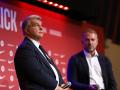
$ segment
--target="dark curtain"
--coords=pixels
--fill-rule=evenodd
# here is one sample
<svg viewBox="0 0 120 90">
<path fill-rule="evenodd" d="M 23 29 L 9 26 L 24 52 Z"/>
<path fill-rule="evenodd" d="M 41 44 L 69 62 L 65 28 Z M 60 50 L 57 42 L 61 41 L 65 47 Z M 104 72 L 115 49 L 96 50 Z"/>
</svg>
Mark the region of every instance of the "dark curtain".
<svg viewBox="0 0 120 90">
<path fill-rule="evenodd" d="M 117 44 L 120 44 L 120 0 L 99 0 L 98 16 L 96 18 L 95 22 L 92 23 L 97 24 L 103 27 L 104 29 L 105 34 L 106 38 L 108 38 L 112 39 L 113 42 Z"/>
</svg>

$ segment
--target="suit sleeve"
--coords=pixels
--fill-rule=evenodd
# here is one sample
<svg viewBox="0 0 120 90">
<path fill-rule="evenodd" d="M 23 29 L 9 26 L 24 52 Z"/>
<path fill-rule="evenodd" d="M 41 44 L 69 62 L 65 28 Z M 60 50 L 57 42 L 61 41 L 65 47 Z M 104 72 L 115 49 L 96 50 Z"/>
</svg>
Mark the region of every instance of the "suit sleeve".
<svg viewBox="0 0 120 90">
<path fill-rule="evenodd" d="M 70 87 L 76 90 L 83 90 L 81 89 L 85 90 L 88 90 L 89 86 L 89 84 L 80 83 L 78 80 L 79 76 L 80 77 L 78 73 L 79 73 L 78 70 L 79 66 L 77 60 L 78 58 L 74 56 L 73 56 L 69 59 L 67 71 L 67 75 L 68 81 L 70 81 L 72 83 L 72 87 Z M 82 73 L 82 72 L 81 71 L 81 73 Z"/>
<path fill-rule="evenodd" d="M 24 47 L 19 49 L 18 49 L 16 53 L 15 60 L 15 65 L 17 70 L 19 70 L 18 74 L 20 72 L 22 73 L 20 73 L 21 75 L 24 74 L 25 78 L 28 78 L 32 81 L 40 85 L 41 86 L 42 86 L 46 88 L 53 89 L 53 90 L 55 89 L 57 85 L 57 81 L 53 78 L 44 70 L 43 71 L 42 64 L 37 58 L 35 52 L 32 48 L 28 47 Z"/>
<path fill-rule="evenodd" d="M 117 90 L 117 86 L 114 76 L 112 68 L 112 65 L 110 61 L 107 57 L 105 57 L 107 62 L 106 65 L 106 66 L 108 70 L 106 70 L 108 79 L 108 90 Z"/>
</svg>

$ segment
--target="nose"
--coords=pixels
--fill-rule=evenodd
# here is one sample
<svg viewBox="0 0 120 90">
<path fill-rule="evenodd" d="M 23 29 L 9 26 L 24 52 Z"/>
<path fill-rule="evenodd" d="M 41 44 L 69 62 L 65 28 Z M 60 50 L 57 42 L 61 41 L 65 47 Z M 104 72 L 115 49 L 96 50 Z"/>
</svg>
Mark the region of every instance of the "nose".
<svg viewBox="0 0 120 90">
<path fill-rule="evenodd" d="M 88 42 L 90 46 L 92 44 L 92 40 L 90 40 Z"/>
<path fill-rule="evenodd" d="M 43 27 L 41 26 L 39 27 L 41 31 L 43 31 Z"/>
</svg>

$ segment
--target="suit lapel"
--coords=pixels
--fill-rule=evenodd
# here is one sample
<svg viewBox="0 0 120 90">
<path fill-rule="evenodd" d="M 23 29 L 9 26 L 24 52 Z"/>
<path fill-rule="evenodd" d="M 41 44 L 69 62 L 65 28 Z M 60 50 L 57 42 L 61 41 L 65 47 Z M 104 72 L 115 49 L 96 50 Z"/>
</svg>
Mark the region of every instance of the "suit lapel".
<svg viewBox="0 0 120 90">
<path fill-rule="evenodd" d="M 31 41 L 27 38 L 25 38 L 25 42 L 26 40 L 31 47 L 32 48 L 34 49 L 37 55 L 35 55 L 39 57 L 37 58 L 41 58 L 40 62 L 41 60 L 50 70 L 51 68 L 49 64 L 45 59 L 46 59 L 42 54 L 41 52 L 40 54 L 40 52 L 36 46 L 31 42 L 33 41 Z"/>
<path fill-rule="evenodd" d="M 80 63 L 81 62 L 82 67 L 80 67 L 84 69 L 82 70 L 85 70 L 88 76 L 89 74 L 89 70 L 87 61 L 85 57 L 84 52 L 81 52 L 79 56 L 78 54 L 79 58 Z"/>
<path fill-rule="evenodd" d="M 103 77 L 104 78 L 106 74 L 105 75 L 106 71 L 105 66 L 104 64 L 105 64 L 103 59 L 104 59 L 100 54 L 98 57 L 99 64 L 100 63 L 102 75 Z"/>
<path fill-rule="evenodd" d="M 39 58 L 41 58 L 41 61 L 45 64 L 50 68 L 50 66 L 46 59 L 42 54 L 43 53 L 39 53 L 41 52 L 36 48 L 35 49 L 36 53 L 37 53 Z"/>
</svg>

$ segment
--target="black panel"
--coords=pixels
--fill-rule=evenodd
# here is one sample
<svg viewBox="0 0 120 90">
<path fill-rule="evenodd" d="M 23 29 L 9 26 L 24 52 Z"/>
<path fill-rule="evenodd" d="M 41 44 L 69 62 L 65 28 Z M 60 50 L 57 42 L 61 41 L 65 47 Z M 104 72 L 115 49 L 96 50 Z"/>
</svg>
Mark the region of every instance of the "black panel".
<svg viewBox="0 0 120 90">
<path fill-rule="evenodd" d="M 66 6 L 70 7 L 70 10 L 68 11 L 61 10 L 57 8 L 47 5 L 44 5 L 42 4 L 36 0 L 20 0 L 22 1 L 30 3 L 36 5 L 40 7 L 44 7 L 44 8 L 52 10 L 59 13 L 64 14 L 74 19 L 81 20 L 89 20 L 93 21 L 96 20 L 97 15 L 98 13 L 98 9 L 99 8 L 98 5 L 99 7 L 98 2 L 97 0 L 76 0 L 78 1 L 72 0 L 49 0 L 47 1 L 52 1 Z"/>
</svg>

